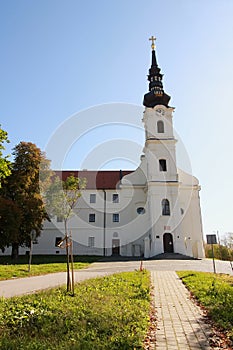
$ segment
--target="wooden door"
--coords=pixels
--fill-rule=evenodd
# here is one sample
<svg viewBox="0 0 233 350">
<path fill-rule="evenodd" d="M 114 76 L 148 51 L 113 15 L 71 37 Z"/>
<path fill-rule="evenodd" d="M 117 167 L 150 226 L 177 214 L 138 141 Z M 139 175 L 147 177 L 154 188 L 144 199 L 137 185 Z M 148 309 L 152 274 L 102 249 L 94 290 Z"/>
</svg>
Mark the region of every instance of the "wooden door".
<svg viewBox="0 0 233 350">
<path fill-rule="evenodd" d="M 120 255 L 120 240 L 118 239 L 112 239 L 112 255 Z"/>
<path fill-rule="evenodd" d="M 173 239 L 173 238 L 171 233 L 165 233 L 163 236 L 164 253 L 172 253 L 174 252 Z"/>
</svg>

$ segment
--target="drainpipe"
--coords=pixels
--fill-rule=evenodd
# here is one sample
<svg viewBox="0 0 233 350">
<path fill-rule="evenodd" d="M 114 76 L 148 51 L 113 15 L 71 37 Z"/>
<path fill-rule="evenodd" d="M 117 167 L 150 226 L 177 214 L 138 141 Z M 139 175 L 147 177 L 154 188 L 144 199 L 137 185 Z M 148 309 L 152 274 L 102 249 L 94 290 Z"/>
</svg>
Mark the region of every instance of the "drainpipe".
<svg viewBox="0 0 233 350">
<path fill-rule="evenodd" d="M 103 189 L 104 197 L 104 209 L 103 224 L 103 256 L 106 256 L 105 245 L 106 247 L 106 193 L 105 189 Z"/>
</svg>

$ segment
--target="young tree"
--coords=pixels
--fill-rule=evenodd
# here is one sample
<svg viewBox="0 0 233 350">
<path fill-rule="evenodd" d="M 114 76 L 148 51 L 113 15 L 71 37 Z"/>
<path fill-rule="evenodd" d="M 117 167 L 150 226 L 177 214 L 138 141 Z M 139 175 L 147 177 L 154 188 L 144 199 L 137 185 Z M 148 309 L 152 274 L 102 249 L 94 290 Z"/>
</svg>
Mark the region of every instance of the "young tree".
<svg viewBox="0 0 233 350">
<path fill-rule="evenodd" d="M 81 191 L 86 188 L 86 179 L 75 177 L 72 173 L 67 179 L 63 181 L 57 176 L 55 177 L 47 191 L 45 198 L 47 212 L 52 216 L 56 215 L 62 218 L 64 223 L 64 229 L 65 233 L 63 241 L 65 242 L 65 245 L 67 257 L 67 292 L 70 292 L 72 287 L 72 291 L 74 294 L 73 287 L 73 282 L 71 287 L 70 270 L 69 266 L 70 260 L 69 246 L 72 244 L 68 231 L 68 222 L 72 215 L 74 215 L 74 209 L 81 195 Z"/>
<path fill-rule="evenodd" d="M 15 158 L 12 167 L 12 171 L 10 176 L 4 180 L 1 192 L 3 199 L 11 200 L 20 212 L 21 221 L 19 229 L 13 235 L 9 235 L 7 245 L 12 245 L 12 258 L 14 259 L 18 257 L 18 253 L 19 247 L 24 245 L 29 246 L 31 241 L 31 233 L 34 229 L 37 238 L 39 236 L 43 225 L 43 221 L 48 218 L 40 191 L 40 183 L 39 179 L 40 171 L 40 165 L 43 164 L 43 169 L 49 169 L 50 162 L 46 159 L 45 155 L 35 144 L 28 142 L 20 142 L 14 149 L 13 154 Z M 9 230 L 6 227 L 5 230 Z"/>
<path fill-rule="evenodd" d="M 8 136 L 7 132 L 2 129 L 0 124 L 0 186 L 1 188 L 1 183 L 3 179 L 10 175 L 11 171 L 10 170 L 10 165 L 9 156 L 3 156 L 3 152 L 5 149 L 4 142 L 9 143 Z"/>
</svg>

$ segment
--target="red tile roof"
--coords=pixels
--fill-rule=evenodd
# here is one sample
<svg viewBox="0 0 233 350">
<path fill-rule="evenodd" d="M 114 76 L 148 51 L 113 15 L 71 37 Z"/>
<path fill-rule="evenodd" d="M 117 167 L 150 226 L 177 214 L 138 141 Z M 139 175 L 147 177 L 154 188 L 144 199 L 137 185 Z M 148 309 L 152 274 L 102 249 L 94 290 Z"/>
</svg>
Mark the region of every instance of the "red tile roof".
<svg viewBox="0 0 233 350">
<path fill-rule="evenodd" d="M 129 174 L 133 172 L 133 170 L 108 171 L 91 171 L 85 170 L 81 171 L 71 170 L 64 170 L 62 171 L 55 171 L 56 175 L 63 179 L 61 180 L 66 180 L 67 177 L 72 174 L 77 177 L 82 178 L 86 178 L 87 180 L 87 184 L 86 189 L 116 189 L 119 182 L 122 177 Z"/>
</svg>

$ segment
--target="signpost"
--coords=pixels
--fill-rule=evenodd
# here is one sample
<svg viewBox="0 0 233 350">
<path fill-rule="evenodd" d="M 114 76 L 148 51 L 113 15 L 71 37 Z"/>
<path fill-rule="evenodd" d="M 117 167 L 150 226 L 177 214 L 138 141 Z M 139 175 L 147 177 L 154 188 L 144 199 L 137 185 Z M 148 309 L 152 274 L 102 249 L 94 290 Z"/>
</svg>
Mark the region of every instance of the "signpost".
<svg viewBox="0 0 233 350">
<path fill-rule="evenodd" d="M 211 244 L 212 250 L 213 265 L 214 273 L 216 273 L 215 261 L 214 256 L 214 250 L 213 245 L 216 244 L 217 244 L 217 242 L 216 235 L 214 234 L 208 234 L 210 235 L 206 235 L 207 240 L 207 244 Z"/>
</svg>

